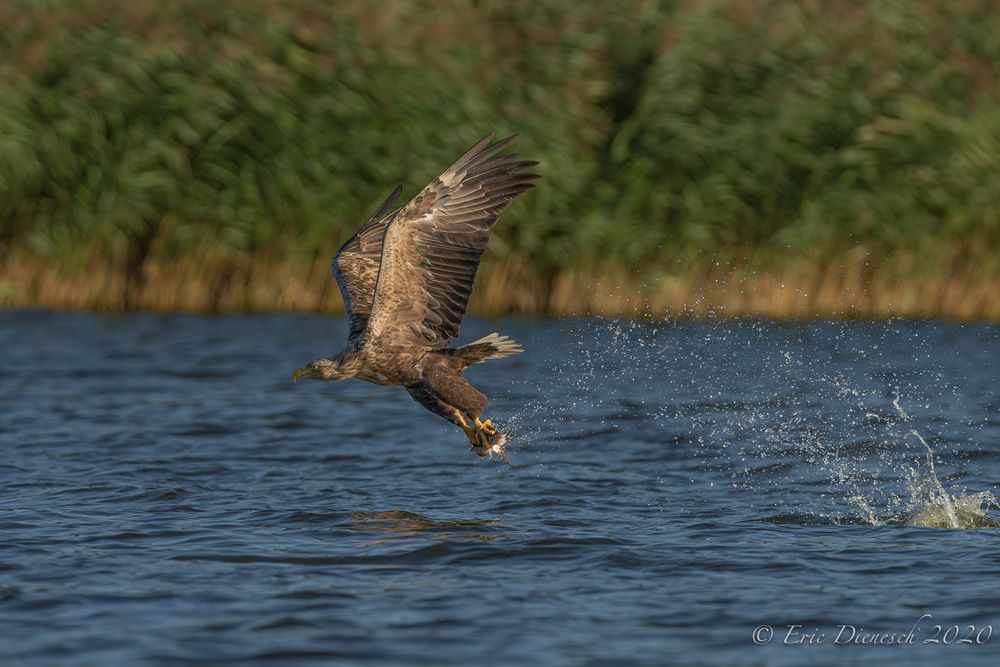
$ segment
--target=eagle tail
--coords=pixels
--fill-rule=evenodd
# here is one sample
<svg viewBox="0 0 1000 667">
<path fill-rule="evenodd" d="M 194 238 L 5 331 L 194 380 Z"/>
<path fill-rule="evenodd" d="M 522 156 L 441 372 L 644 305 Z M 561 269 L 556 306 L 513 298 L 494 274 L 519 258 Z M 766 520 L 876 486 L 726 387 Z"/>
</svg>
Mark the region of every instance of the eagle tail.
<svg viewBox="0 0 1000 667">
<path fill-rule="evenodd" d="M 469 365 L 492 359 L 497 359 L 523 352 L 521 345 L 508 337 L 496 333 L 492 333 L 478 340 L 450 351 L 452 355 L 460 359 Z"/>
</svg>

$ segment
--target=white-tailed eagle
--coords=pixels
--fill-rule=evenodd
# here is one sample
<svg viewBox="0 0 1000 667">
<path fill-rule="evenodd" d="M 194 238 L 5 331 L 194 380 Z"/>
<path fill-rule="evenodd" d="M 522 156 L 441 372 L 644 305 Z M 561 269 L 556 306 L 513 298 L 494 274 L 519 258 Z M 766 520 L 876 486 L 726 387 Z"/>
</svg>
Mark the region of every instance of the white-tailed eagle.
<svg viewBox="0 0 1000 667">
<path fill-rule="evenodd" d="M 489 400 L 460 375 L 469 365 L 522 352 L 519 343 L 495 333 L 460 347 L 451 348 L 466 310 L 480 259 L 500 214 L 515 197 L 529 188 L 538 175 L 526 171 L 539 163 L 518 160 L 516 154 L 499 155 L 516 140 L 516 135 L 494 143 L 490 133 L 402 207 L 392 209 L 403 188 L 398 187 L 336 255 L 331 270 L 340 287 L 350 327 L 347 346 L 334 357 L 318 359 L 294 372 L 293 379 L 337 380 L 355 378 L 381 385 L 403 385 L 415 400 L 429 410 L 461 427 L 479 456 L 502 452 L 507 438 L 488 420 L 480 420 Z"/>
</svg>

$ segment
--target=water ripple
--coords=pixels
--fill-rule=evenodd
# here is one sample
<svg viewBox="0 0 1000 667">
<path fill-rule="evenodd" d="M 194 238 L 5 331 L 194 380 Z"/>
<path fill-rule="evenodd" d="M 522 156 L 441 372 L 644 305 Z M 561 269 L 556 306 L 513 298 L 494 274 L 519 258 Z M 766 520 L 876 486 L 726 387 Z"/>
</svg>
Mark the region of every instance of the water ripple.
<svg viewBox="0 0 1000 667">
<path fill-rule="evenodd" d="M 469 319 L 462 338 L 500 331 L 525 344 L 524 356 L 469 369 L 470 381 L 491 396 L 490 416 L 514 434 L 514 468 L 477 460 L 458 430 L 420 409 L 402 389 L 353 384 L 290 383 L 290 370 L 330 349 L 345 333 L 341 319 L 290 315 L 233 317 L 0 313 L 0 452 L 0 663 L 21 665 L 132 664 L 649 664 L 925 663 L 941 658 L 991 666 L 988 651 L 931 654 L 918 647 L 843 647 L 836 655 L 803 647 L 754 647 L 749 635 L 757 625 L 795 623 L 829 629 L 843 622 L 889 631 L 907 630 L 925 610 L 946 625 L 1000 623 L 996 509 L 989 504 L 1000 475 L 1000 328 L 934 323 L 651 323 L 590 320 Z M 934 471 L 912 430 L 931 447 Z M 953 521 L 982 530 L 937 530 Z"/>
</svg>

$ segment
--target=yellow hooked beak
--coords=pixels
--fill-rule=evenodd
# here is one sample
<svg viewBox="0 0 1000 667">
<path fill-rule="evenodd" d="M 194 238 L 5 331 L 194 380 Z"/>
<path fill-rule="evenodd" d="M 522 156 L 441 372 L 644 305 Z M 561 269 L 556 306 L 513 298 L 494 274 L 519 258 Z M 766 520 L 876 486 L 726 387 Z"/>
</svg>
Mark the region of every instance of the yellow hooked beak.
<svg viewBox="0 0 1000 667">
<path fill-rule="evenodd" d="M 294 371 L 292 375 L 293 382 L 296 382 L 304 378 L 308 378 L 312 376 L 311 369 L 307 367 L 303 367 Z"/>
</svg>

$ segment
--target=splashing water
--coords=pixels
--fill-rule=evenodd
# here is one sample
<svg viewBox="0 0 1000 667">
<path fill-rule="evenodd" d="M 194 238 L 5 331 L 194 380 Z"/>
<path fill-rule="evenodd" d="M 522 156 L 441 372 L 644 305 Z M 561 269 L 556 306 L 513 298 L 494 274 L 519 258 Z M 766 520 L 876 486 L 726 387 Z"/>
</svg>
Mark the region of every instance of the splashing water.
<svg viewBox="0 0 1000 667">
<path fill-rule="evenodd" d="M 930 344 L 904 323 L 881 339 L 858 337 L 856 326 L 828 322 L 794 328 L 762 322 L 714 321 L 695 323 L 579 320 L 567 323 L 564 334 L 578 350 L 572 365 L 551 364 L 542 383 L 568 398 L 556 412 L 548 400 L 522 402 L 509 418 L 518 443 L 530 445 L 517 453 L 544 465 L 531 443 L 547 443 L 565 452 L 601 435 L 604 447 L 645 438 L 649 446 L 661 446 L 668 461 L 674 448 L 693 453 L 700 460 L 686 463 L 693 470 L 722 474 L 736 492 L 749 492 L 755 504 L 770 504 L 783 518 L 802 523 L 826 522 L 880 526 L 903 525 L 952 528 L 1000 526 L 987 512 L 998 505 L 992 493 L 949 492 L 941 482 L 930 445 L 913 426 L 913 418 L 901 404 L 903 391 L 918 397 L 930 420 L 949 419 L 949 395 L 958 395 L 927 353 L 923 365 L 898 362 L 900 355 L 917 357 Z M 914 436 L 925 451 L 916 459 L 906 451 Z M 908 332 L 913 336 L 905 352 L 898 345 Z M 676 459 L 661 477 L 673 476 L 679 466 Z M 538 386 L 539 377 L 521 379 L 522 384 Z M 951 462 L 963 459 L 963 451 L 951 451 Z M 788 488 L 798 489 L 799 498 L 790 498 Z M 936 414 L 930 404 L 934 398 L 941 405 Z"/>
<path fill-rule="evenodd" d="M 905 523 L 916 526 L 951 529 L 985 527 L 1000 527 L 1000 522 L 995 521 L 988 515 L 988 509 L 998 507 L 998 500 L 989 492 L 982 492 L 967 494 L 963 491 L 953 497 L 944 487 L 937 476 L 932 449 L 918 431 L 911 429 L 910 433 L 922 444 L 926 451 L 927 466 L 925 475 L 920 476 L 918 471 L 914 470 L 909 484 L 913 498 L 912 504 L 914 508 L 906 518 Z M 901 414 L 906 414 L 900 409 Z"/>
<path fill-rule="evenodd" d="M 905 517 L 903 522 L 909 525 L 934 528 L 949 528 L 953 529 L 983 527 L 1000 527 L 1000 523 L 993 520 L 986 511 L 990 508 L 998 506 L 997 500 L 990 492 L 982 492 L 967 494 L 963 491 L 954 496 L 945 489 L 937 474 L 933 450 L 920 433 L 915 429 L 910 429 L 909 433 L 917 439 L 926 451 L 926 467 L 922 472 L 919 468 L 911 470 L 908 486 L 911 493 L 911 510 Z M 912 417 L 900 406 L 900 398 L 898 394 L 893 401 L 893 405 L 904 421 L 912 421 Z"/>
<path fill-rule="evenodd" d="M 933 451 L 918 431 L 912 429 L 910 433 L 916 437 L 927 451 L 927 463 L 930 479 L 932 483 L 932 489 L 928 495 L 930 503 L 928 507 L 933 506 L 942 508 L 948 520 L 948 527 L 959 529 L 960 526 L 953 501 L 950 495 L 944 488 L 937 476 L 933 456 Z"/>
</svg>

